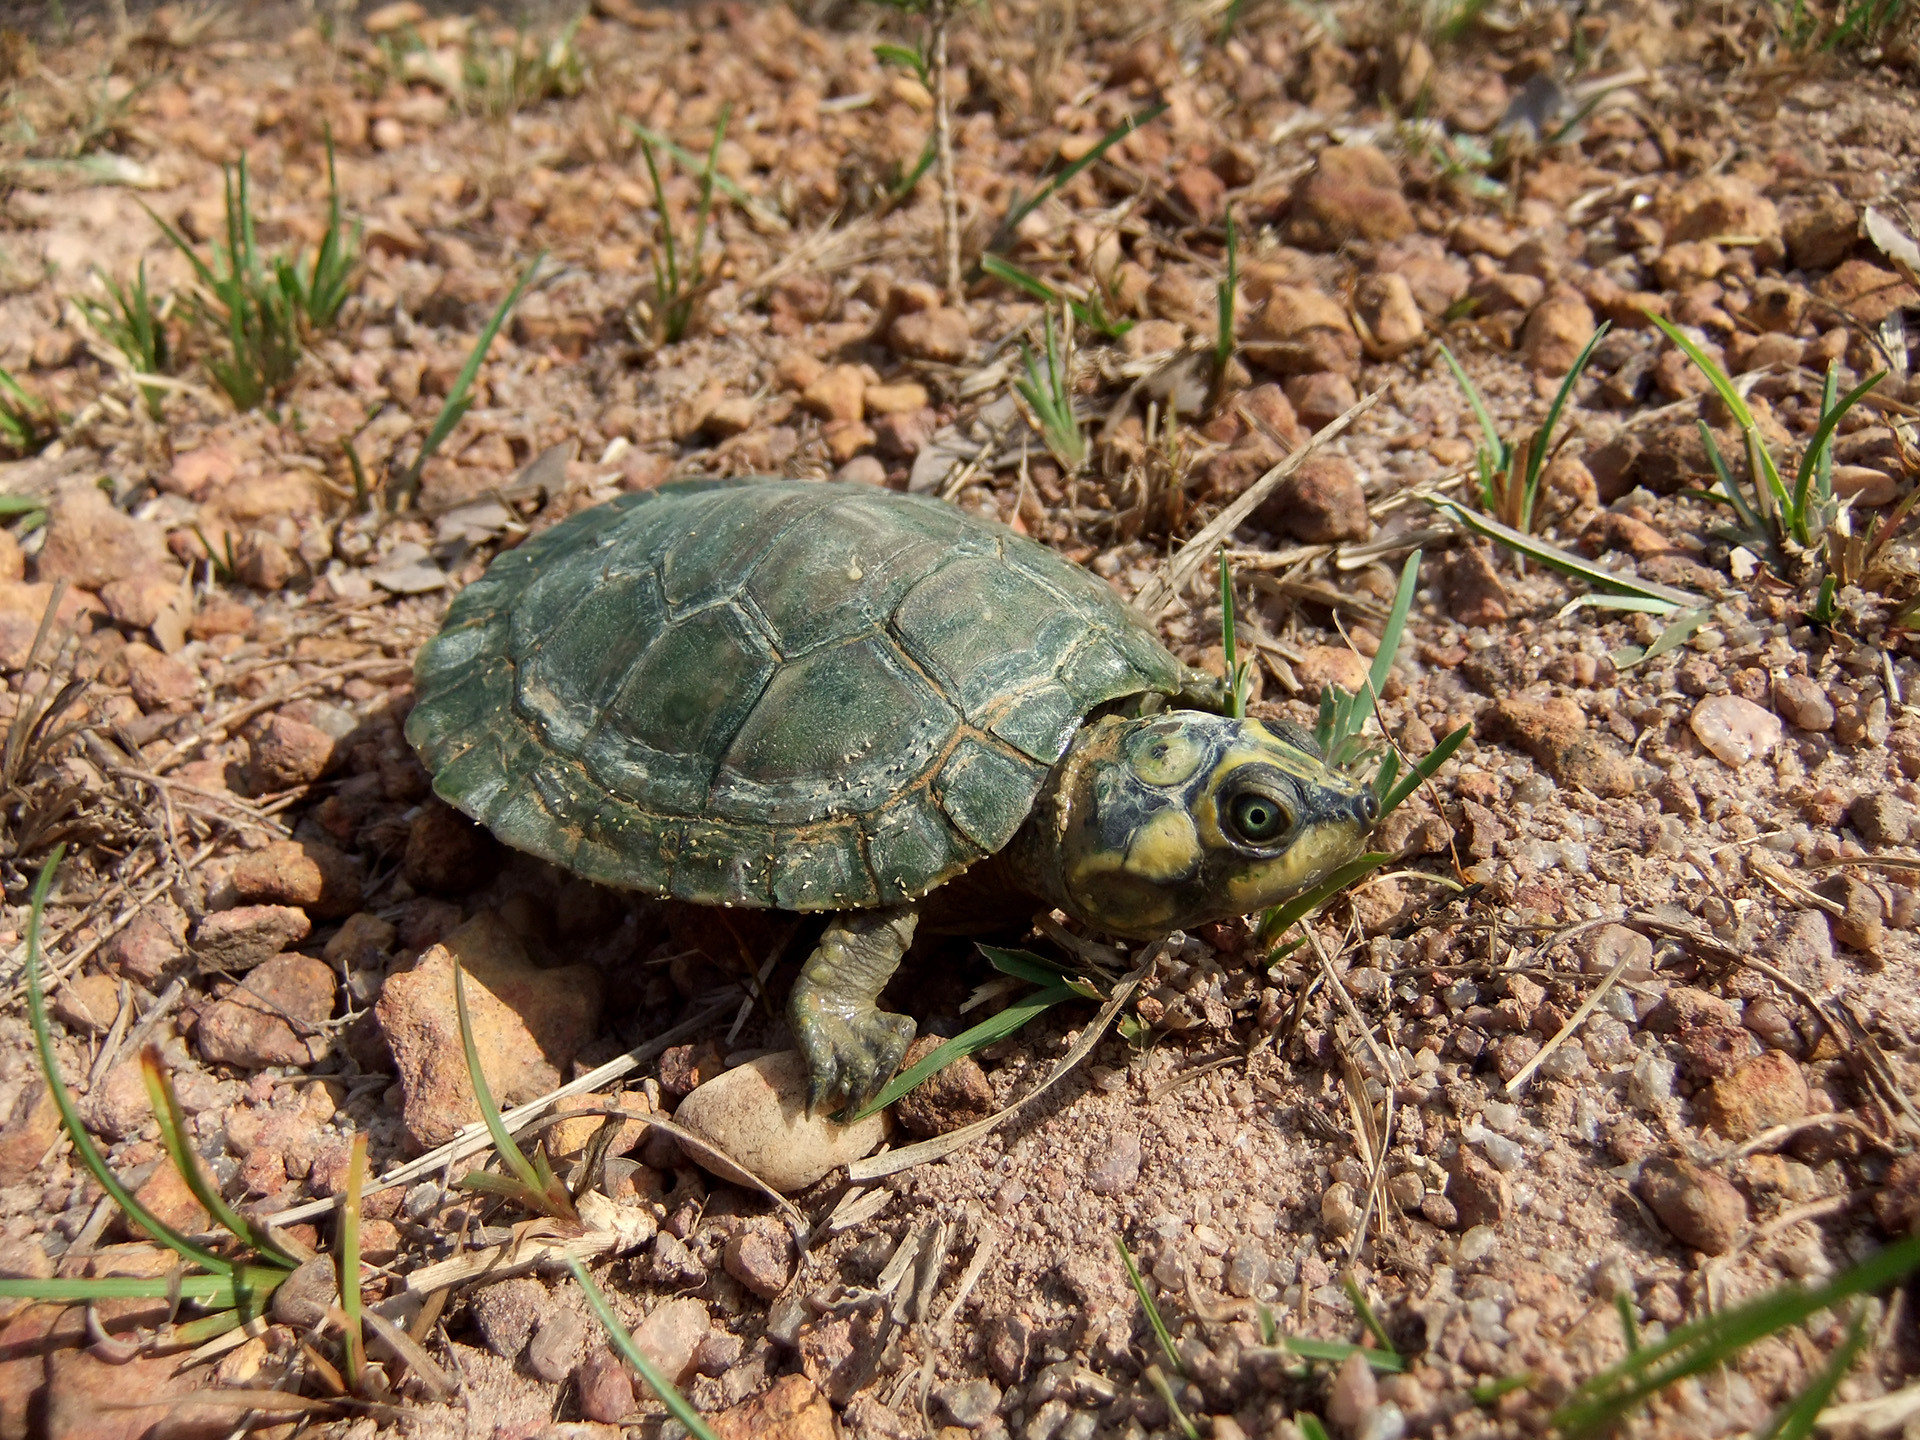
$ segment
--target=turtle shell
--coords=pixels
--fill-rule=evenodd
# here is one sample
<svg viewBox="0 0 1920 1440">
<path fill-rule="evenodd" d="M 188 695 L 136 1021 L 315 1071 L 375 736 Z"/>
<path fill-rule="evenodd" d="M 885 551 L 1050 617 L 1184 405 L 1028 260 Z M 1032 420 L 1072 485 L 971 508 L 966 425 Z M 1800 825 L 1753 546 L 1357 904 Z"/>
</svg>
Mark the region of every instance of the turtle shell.
<svg viewBox="0 0 1920 1440">
<path fill-rule="evenodd" d="M 871 907 L 918 897 L 1009 842 L 1029 812 L 1044 778 L 1092 707 L 1133 693 L 1178 691 L 1188 673 L 1103 582 L 1042 546 L 936 500 L 848 485 L 758 481 L 682 484 L 626 496 L 572 517 L 499 557 L 451 606 L 442 630 L 417 656 L 416 703 L 405 728 L 444 798 L 512 845 L 599 882 L 709 903 L 819 910 Z"/>
</svg>

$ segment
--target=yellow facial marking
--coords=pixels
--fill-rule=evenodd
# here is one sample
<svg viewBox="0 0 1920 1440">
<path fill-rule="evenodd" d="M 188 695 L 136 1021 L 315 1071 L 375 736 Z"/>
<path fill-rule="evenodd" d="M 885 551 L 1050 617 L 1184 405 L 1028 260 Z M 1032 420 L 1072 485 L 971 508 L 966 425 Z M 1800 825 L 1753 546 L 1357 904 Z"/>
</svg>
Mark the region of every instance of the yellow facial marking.
<svg viewBox="0 0 1920 1440">
<path fill-rule="evenodd" d="M 1158 787 L 1178 785 L 1188 779 L 1205 758 L 1205 748 L 1172 726 L 1146 730 L 1132 737 L 1126 748 L 1128 761 L 1135 774 L 1145 783 Z"/>
<path fill-rule="evenodd" d="M 1202 859 L 1201 845 L 1192 820 L 1184 810 L 1162 808 L 1135 830 L 1129 842 L 1124 868 L 1129 873 L 1155 883 L 1171 883 L 1189 878 L 1197 871 Z"/>
</svg>

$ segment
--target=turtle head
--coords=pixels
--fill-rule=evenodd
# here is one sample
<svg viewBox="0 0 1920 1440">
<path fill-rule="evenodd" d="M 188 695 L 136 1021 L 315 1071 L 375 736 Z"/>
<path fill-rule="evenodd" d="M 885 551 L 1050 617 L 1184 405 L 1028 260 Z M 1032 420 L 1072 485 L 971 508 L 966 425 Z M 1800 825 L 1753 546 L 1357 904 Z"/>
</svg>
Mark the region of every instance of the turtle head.
<svg viewBox="0 0 1920 1440">
<path fill-rule="evenodd" d="M 1139 720 L 1108 716 L 1083 730 L 1056 773 L 1049 834 L 1055 898 L 1080 919 L 1116 934 L 1143 938 L 1264 909 L 1311 886 L 1360 853 L 1380 810 L 1372 790 L 1327 767 L 1302 731 L 1194 711 L 1170 711 Z"/>
</svg>

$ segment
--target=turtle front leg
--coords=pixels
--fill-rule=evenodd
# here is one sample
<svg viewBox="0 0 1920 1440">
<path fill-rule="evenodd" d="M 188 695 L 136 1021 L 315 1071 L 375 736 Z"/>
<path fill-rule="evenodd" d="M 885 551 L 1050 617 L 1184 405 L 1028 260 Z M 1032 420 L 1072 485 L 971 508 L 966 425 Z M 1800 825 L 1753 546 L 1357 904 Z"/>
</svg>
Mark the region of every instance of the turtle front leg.
<svg viewBox="0 0 1920 1440">
<path fill-rule="evenodd" d="M 911 943 L 919 916 L 911 905 L 839 915 L 829 924 L 792 989 L 788 1020 L 806 1060 L 809 1077 L 809 1108 L 816 1111 L 828 1102 L 844 1102 L 846 1112 L 856 1111 L 877 1095 L 893 1075 L 915 1033 L 915 1022 L 907 1016 L 881 1012 L 876 1000 Z"/>
</svg>

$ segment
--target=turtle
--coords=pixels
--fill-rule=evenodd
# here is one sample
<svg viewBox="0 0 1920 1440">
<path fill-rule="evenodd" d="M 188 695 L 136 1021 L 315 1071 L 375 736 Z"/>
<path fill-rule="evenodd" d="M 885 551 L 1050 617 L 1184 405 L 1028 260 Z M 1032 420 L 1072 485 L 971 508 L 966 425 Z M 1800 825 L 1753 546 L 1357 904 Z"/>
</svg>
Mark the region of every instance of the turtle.
<svg viewBox="0 0 1920 1440">
<path fill-rule="evenodd" d="M 810 1108 L 860 1108 L 890 1080 L 916 1031 L 912 1018 L 880 1010 L 879 996 L 922 925 L 951 933 L 1052 909 L 1117 938 L 1146 939 L 1259 910 L 1310 887 L 1359 853 L 1380 811 L 1373 790 L 1327 763 L 1299 727 L 1231 716 L 1221 680 L 1179 660 L 1107 583 L 1042 544 L 937 499 L 847 483 L 747 479 L 684 482 L 629 494 L 574 514 L 500 556 L 451 603 L 440 631 L 419 650 L 407 733 L 442 798 L 512 846 L 595 882 L 702 904 L 826 913 L 827 923 L 792 989 L 787 1015 L 807 1069 Z"/>
</svg>

